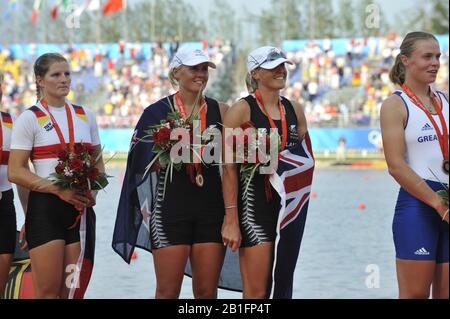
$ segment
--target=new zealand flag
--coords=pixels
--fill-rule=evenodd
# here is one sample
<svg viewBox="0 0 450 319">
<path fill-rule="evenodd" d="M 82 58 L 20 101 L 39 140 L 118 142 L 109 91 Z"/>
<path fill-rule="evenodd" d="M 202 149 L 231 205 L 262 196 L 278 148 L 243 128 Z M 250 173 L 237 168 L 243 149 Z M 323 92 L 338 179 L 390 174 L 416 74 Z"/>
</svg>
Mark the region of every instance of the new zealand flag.
<svg viewBox="0 0 450 319">
<path fill-rule="evenodd" d="M 153 157 L 152 149 L 153 145 L 146 133 L 150 126 L 160 124 L 161 120 L 166 119 L 169 112 L 173 110 L 172 103 L 169 98 L 164 98 L 146 108 L 135 128 L 131 143 L 127 161 L 127 166 L 118 207 L 112 245 L 113 249 L 117 253 L 128 263 L 130 263 L 132 254 L 136 246 L 151 252 L 150 231 L 150 214 L 153 210 L 155 205 L 155 198 L 158 176 L 156 172 L 149 173 L 145 176 L 146 167 L 151 161 Z"/>
<path fill-rule="evenodd" d="M 281 198 L 281 208 L 279 214 L 277 226 L 277 237 L 275 242 L 274 263 L 272 277 L 272 288 L 270 298 L 292 298 L 294 272 L 298 258 L 306 220 L 314 168 L 314 159 L 309 134 L 307 133 L 303 141 L 287 149 L 280 153 L 277 172 L 271 176 L 270 182 Z"/>
</svg>

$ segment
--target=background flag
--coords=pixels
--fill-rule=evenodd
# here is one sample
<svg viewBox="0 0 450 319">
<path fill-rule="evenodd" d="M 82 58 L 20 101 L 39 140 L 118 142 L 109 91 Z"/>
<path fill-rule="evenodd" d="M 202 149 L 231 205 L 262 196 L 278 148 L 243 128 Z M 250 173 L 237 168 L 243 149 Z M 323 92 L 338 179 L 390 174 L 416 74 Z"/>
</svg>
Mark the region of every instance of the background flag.
<svg viewBox="0 0 450 319">
<path fill-rule="evenodd" d="M 58 13 L 59 7 L 62 5 L 64 9 L 67 9 L 69 2 L 69 0 L 57 0 L 56 4 L 52 7 L 51 12 L 51 16 L 53 20 L 56 20 Z"/>
<path fill-rule="evenodd" d="M 34 3 L 33 7 L 31 20 L 34 25 L 36 23 L 39 11 L 41 9 L 42 5 L 42 0 L 35 0 Z"/>
<path fill-rule="evenodd" d="M 103 15 L 106 16 L 107 16 L 121 10 L 125 8 L 125 0 L 109 0 L 104 4 L 103 9 Z"/>
<path fill-rule="evenodd" d="M 100 0 L 85 0 L 84 4 L 82 5 L 77 9 L 75 14 L 79 16 L 85 11 L 92 11 L 99 10 L 100 8 Z"/>
</svg>

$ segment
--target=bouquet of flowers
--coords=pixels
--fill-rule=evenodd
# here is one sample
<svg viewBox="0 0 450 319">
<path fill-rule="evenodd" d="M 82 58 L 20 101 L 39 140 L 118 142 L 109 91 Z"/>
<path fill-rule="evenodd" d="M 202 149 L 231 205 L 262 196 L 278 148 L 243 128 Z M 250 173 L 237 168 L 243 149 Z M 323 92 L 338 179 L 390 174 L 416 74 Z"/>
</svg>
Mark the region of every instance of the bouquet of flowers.
<svg viewBox="0 0 450 319">
<path fill-rule="evenodd" d="M 200 135 L 200 144 L 194 144 L 194 122 L 205 105 L 203 105 L 198 112 L 191 112 L 187 118 L 183 118 L 181 114 L 177 111 L 169 112 L 167 118 L 161 121 L 160 124 L 150 126 L 146 133 L 148 134 L 142 139 L 149 138 L 153 144 L 152 151 L 154 154 L 152 161 L 147 165 L 144 176 L 150 171 L 156 171 L 165 170 L 163 197 L 165 193 L 167 181 L 169 177 L 172 182 L 173 170 L 181 171 L 184 163 L 187 172 L 190 176 L 192 181 L 197 183 L 200 188 L 203 184 L 203 180 L 198 179 L 203 177 L 197 173 L 196 179 L 193 177 L 196 163 L 203 163 L 200 149 L 210 142 L 205 140 Z M 186 148 L 190 150 L 189 161 L 179 160 L 175 161 L 171 154 L 172 147 L 181 142 L 181 148 Z M 189 135 L 189 141 L 182 141 L 182 137 L 179 136 L 178 139 L 170 139 L 172 131 L 179 129 Z M 181 157 L 181 149 L 179 149 L 177 156 Z M 193 160 L 195 156 L 196 161 Z"/>
<path fill-rule="evenodd" d="M 96 159 L 94 155 L 92 146 L 84 143 L 75 143 L 73 153 L 68 145 L 65 150 L 61 150 L 58 154 L 58 163 L 55 168 L 55 172 L 50 174 L 48 178 L 52 183 L 64 189 L 70 189 L 86 195 L 87 197 L 92 198 L 92 191 L 103 189 L 108 185 L 108 177 L 112 177 L 98 170 L 95 166 L 101 156 L 101 152 Z M 72 229 L 76 226 L 85 210 L 80 210 L 78 215 L 73 225 L 67 229 Z"/>
<path fill-rule="evenodd" d="M 158 171 L 161 169 L 165 169 L 169 168 L 172 172 L 174 167 L 177 171 L 181 171 L 182 163 L 175 163 L 171 157 L 170 152 L 173 146 L 179 142 L 179 140 L 171 140 L 170 136 L 173 130 L 180 128 L 192 131 L 192 125 L 183 120 L 181 116 L 178 112 L 169 112 L 166 120 L 161 120 L 161 123 L 150 127 L 146 132 L 153 143 L 152 151 L 154 154 L 152 161 L 147 165 L 146 174 L 148 170 L 154 171 Z"/>
<path fill-rule="evenodd" d="M 61 150 L 58 154 L 58 162 L 54 173 L 50 174 L 49 179 L 52 183 L 64 189 L 70 189 L 79 191 L 83 193 L 88 193 L 93 190 L 99 190 L 105 188 L 108 184 L 108 176 L 106 173 L 100 172 L 95 166 L 101 156 L 100 153 L 96 159 L 94 156 L 92 146 L 84 143 L 77 143 L 74 147 L 73 153 L 68 146 L 65 150 Z"/>
<path fill-rule="evenodd" d="M 244 192 L 244 195 L 246 195 L 252 180 L 259 171 L 257 170 L 267 165 L 271 157 L 271 140 L 276 138 L 277 144 L 276 152 L 278 157 L 278 152 L 281 146 L 281 141 L 278 132 L 272 132 L 268 134 L 262 130 L 258 130 L 251 121 L 242 124 L 240 127 L 244 132 L 237 136 L 230 136 L 234 139 L 232 141 L 228 141 L 228 145 L 233 144 L 233 151 L 236 156 L 236 162 L 241 163 L 240 168 L 240 173 L 246 184 Z M 268 175 L 266 181 L 266 198 L 270 197 L 268 186 Z M 250 129 L 250 134 L 245 133 L 246 129 Z"/>
</svg>

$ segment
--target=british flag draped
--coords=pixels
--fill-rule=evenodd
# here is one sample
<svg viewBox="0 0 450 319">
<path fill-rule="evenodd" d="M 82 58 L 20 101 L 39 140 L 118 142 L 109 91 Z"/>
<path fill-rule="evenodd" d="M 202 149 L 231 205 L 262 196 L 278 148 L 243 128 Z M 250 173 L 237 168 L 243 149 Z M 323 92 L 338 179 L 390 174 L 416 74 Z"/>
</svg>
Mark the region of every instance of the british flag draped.
<svg viewBox="0 0 450 319">
<path fill-rule="evenodd" d="M 270 298 L 292 298 L 294 273 L 298 258 L 306 220 L 314 168 L 314 157 L 308 132 L 301 143 L 287 149 L 280 153 L 278 167 L 276 173 L 271 176 L 270 182 L 281 198 L 281 208 L 279 214 L 277 225 L 277 236 L 275 244 L 274 259 L 274 263 L 272 275 L 272 286 Z"/>
</svg>

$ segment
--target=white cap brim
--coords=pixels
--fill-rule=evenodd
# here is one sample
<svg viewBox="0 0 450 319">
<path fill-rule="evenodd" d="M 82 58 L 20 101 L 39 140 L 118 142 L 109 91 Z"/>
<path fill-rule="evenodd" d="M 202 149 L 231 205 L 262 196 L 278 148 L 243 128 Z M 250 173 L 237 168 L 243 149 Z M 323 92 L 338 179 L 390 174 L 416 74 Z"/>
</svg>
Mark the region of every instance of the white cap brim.
<svg viewBox="0 0 450 319">
<path fill-rule="evenodd" d="M 204 63 L 208 63 L 208 66 L 215 69 L 216 67 L 216 65 L 212 62 L 208 60 L 201 57 L 196 57 L 194 58 L 187 60 L 189 61 L 185 61 L 184 60 L 183 65 L 189 66 L 193 66 Z"/>
<path fill-rule="evenodd" d="M 265 62 L 258 66 L 265 69 L 273 69 L 279 65 L 283 63 L 287 63 L 292 65 L 293 63 L 287 59 L 283 58 L 279 58 L 273 61 L 267 62 Z"/>
</svg>

